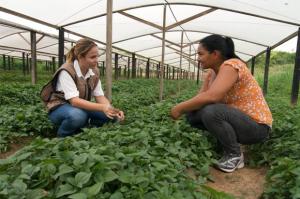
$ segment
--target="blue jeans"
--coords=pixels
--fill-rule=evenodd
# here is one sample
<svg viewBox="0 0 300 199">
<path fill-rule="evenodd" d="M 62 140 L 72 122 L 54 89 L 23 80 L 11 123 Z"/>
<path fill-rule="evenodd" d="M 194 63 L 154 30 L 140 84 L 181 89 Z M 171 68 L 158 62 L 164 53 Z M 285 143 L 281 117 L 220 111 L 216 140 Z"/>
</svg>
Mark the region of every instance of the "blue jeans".
<svg viewBox="0 0 300 199">
<path fill-rule="evenodd" d="M 82 128 L 89 124 L 99 127 L 103 125 L 103 124 L 111 121 L 113 120 L 109 118 L 102 112 L 92 111 L 88 111 L 83 109 L 77 108 L 67 103 L 60 106 L 54 110 L 50 112 L 48 116 L 51 122 L 55 125 L 59 127 L 57 133 L 59 137 L 64 137 L 78 133 L 80 130 Z"/>
</svg>

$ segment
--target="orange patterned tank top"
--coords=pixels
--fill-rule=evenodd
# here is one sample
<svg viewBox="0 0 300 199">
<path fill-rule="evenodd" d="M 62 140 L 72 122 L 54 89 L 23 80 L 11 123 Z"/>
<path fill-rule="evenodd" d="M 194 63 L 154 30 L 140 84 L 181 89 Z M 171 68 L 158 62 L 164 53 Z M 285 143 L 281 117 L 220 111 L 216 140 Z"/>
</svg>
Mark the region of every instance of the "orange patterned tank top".
<svg viewBox="0 0 300 199">
<path fill-rule="evenodd" d="M 261 89 L 257 82 L 248 69 L 245 63 L 238 59 L 229 59 L 224 62 L 221 67 L 225 65 L 230 66 L 234 68 L 238 71 L 238 79 L 237 81 L 225 96 L 223 99 L 224 103 L 236 108 L 248 115 L 257 122 L 271 126 L 273 121 L 271 112 L 265 100 Z"/>
</svg>

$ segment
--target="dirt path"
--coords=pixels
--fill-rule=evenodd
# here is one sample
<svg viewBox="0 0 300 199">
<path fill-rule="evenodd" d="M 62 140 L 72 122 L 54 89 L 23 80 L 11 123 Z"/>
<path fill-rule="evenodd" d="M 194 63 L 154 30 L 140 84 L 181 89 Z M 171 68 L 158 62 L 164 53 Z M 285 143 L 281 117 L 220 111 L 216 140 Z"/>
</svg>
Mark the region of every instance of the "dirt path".
<svg viewBox="0 0 300 199">
<path fill-rule="evenodd" d="M 15 143 L 13 143 L 9 144 L 9 150 L 3 153 L 0 153 L 0 159 L 4 159 L 12 155 L 22 148 L 30 143 L 34 138 L 32 137 L 24 137 L 20 138 L 15 138 L 17 139 Z"/>
<path fill-rule="evenodd" d="M 227 193 L 231 195 L 235 196 L 236 199 L 259 199 L 264 189 L 265 177 L 267 172 L 267 168 L 253 168 L 245 167 L 241 169 L 235 171 L 231 173 L 225 173 L 216 169 L 211 167 L 210 170 L 211 177 L 213 181 L 209 181 L 206 185 L 218 191 Z M 192 178 L 192 179 L 196 179 L 197 173 L 194 169 L 190 168 L 186 170 L 188 176 Z"/>
<path fill-rule="evenodd" d="M 246 167 L 235 171 L 235 172 L 231 173 L 225 173 L 221 171 L 211 168 L 210 172 L 214 181 L 207 183 L 208 186 L 220 191 L 231 194 L 238 199 L 258 199 L 263 192 L 264 185 L 265 181 L 265 176 L 268 168 L 248 168 Z"/>
</svg>

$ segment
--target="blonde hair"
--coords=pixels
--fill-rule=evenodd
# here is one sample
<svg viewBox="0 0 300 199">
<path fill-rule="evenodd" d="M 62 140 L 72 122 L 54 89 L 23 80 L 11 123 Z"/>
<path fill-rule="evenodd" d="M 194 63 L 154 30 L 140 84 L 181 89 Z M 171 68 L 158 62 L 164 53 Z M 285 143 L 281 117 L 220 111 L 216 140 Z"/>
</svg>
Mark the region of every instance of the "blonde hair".
<svg viewBox="0 0 300 199">
<path fill-rule="evenodd" d="M 75 46 L 73 46 L 67 54 L 67 62 L 72 63 L 70 62 L 74 62 L 74 60 L 80 58 L 78 57 L 83 57 L 94 47 L 98 45 L 90 39 L 83 38 L 77 41 Z"/>
</svg>

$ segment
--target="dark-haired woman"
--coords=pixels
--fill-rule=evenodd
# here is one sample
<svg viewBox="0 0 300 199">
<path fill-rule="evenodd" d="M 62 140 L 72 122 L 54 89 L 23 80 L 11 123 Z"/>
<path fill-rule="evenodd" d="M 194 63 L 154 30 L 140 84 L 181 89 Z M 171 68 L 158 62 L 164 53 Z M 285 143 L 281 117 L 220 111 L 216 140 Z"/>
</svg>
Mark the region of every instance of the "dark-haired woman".
<svg viewBox="0 0 300 199">
<path fill-rule="evenodd" d="M 173 119 L 178 119 L 182 114 L 186 114 L 187 120 L 192 126 L 201 129 L 206 130 L 216 137 L 223 149 L 224 153 L 216 166 L 221 170 L 227 172 L 233 172 L 235 169 L 244 167 L 244 158 L 240 148 L 240 144 L 252 144 L 264 141 L 268 138 L 271 131 L 272 121 L 272 115 L 261 90 L 258 84 L 248 69 L 245 63 L 236 56 L 232 39 L 218 35 L 210 35 L 200 41 L 198 49 L 198 60 L 204 69 L 211 69 L 203 83 L 199 93 L 189 100 L 179 103 L 171 109 L 171 115 Z"/>
<path fill-rule="evenodd" d="M 96 126 L 101 126 L 109 121 L 118 120 L 120 121 L 124 119 L 124 113 L 120 110 L 113 108 L 108 100 L 104 95 L 99 77 L 99 72 L 97 68 L 98 56 L 98 47 L 94 42 L 88 39 L 80 39 L 72 49 L 67 53 L 67 62 L 60 67 L 55 73 L 53 78 L 48 85 L 52 85 L 52 89 L 43 89 L 42 94 L 45 96 L 49 96 L 46 102 L 46 107 L 49 112 L 49 118 L 51 122 L 58 126 L 58 131 L 57 133 L 59 137 L 64 137 L 78 133 L 80 129 L 89 124 Z M 94 97 L 96 102 L 90 102 L 92 96 Z"/>
</svg>

